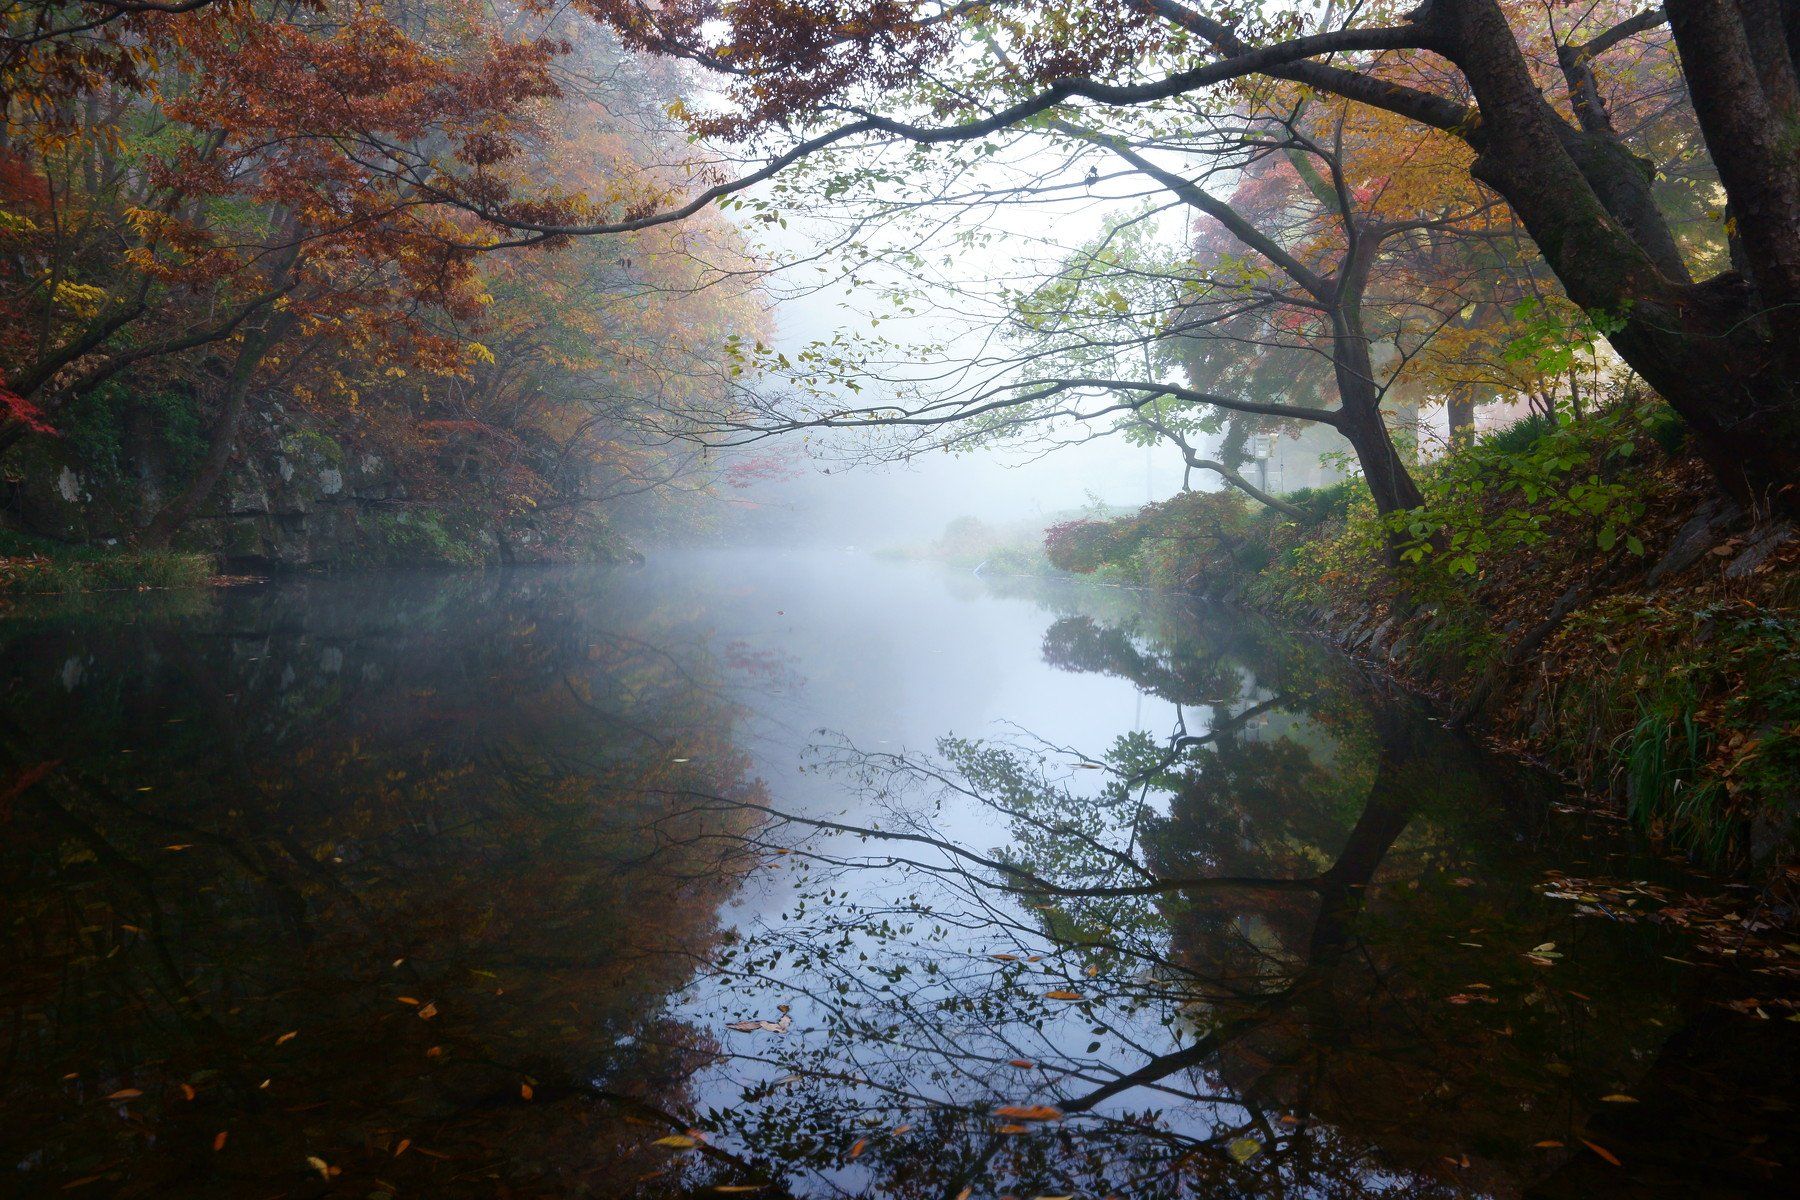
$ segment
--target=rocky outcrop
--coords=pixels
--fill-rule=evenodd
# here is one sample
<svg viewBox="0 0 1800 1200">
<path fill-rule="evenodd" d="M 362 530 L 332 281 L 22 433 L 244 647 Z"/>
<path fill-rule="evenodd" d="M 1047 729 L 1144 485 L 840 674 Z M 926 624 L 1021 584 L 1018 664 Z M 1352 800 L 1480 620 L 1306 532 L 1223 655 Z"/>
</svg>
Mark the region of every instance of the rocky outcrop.
<svg viewBox="0 0 1800 1200">
<path fill-rule="evenodd" d="M 401 473 L 381 453 L 330 437 L 305 419 L 271 404 L 248 426 L 223 481 L 175 538 L 175 548 L 217 554 L 229 570 L 271 573 L 417 565 L 474 566 L 491 563 L 621 560 L 636 553 L 597 522 L 572 546 L 567 531 L 548 531 L 529 518 L 501 528 L 410 495 Z M 126 429 L 116 453 L 107 459 L 69 440 L 44 439 L 16 457 L 0 489 L 0 522 L 41 539 L 68 544 L 117 545 L 129 542 L 171 490 L 162 448 L 155 438 L 134 438 Z"/>
</svg>

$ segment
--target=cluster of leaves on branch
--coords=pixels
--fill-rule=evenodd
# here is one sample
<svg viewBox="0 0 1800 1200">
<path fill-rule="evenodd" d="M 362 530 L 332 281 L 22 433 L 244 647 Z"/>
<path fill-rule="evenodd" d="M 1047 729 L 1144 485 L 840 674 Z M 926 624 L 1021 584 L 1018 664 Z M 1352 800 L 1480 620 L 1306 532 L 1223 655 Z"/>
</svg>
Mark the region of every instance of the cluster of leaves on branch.
<svg viewBox="0 0 1800 1200">
<path fill-rule="evenodd" d="M 1539 5 L 1506 0 L 1444 0 L 1352 6 L 1145 0 L 1119 5 L 1038 1 L 965 5 L 936 0 L 768 4 L 759 0 L 650 7 L 596 0 L 588 6 L 632 44 L 706 66 L 720 82 L 711 112 L 686 114 L 693 129 L 780 151 L 771 167 L 839 145 L 981 146 L 1038 137 L 1061 153 L 1087 146 L 1092 162 L 1117 153 L 1160 187 L 1159 204 L 1230 208 L 1218 190 L 1203 204 L 1192 195 L 1219 172 L 1244 171 L 1242 203 L 1255 210 L 1259 159 L 1277 224 L 1293 225 L 1278 198 L 1312 198 L 1344 231 L 1258 231 L 1223 220 L 1234 238 L 1296 280 L 1295 313 L 1257 315 L 1278 332 L 1322 341 L 1329 317 L 1338 387 L 1377 372 L 1347 348 L 1389 339 L 1402 362 L 1387 364 L 1378 388 L 1415 382 L 1461 411 L 1500 392 L 1551 407 L 1556 391 L 1502 352 L 1520 302 L 1566 306 L 1570 326 L 1584 313 L 1617 314 L 1611 346 L 1695 431 L 1695 448 L 1740 503 L 1792 503 L 1796 361 L 1791 313 L 1800 312 L 1800 191 L 1784 131 L 1800 112 L 1800 42 L 1753 1 Z M 1417 501 L 1366 394 L 1341 421 L 1385 510 Z M 1323 115 L 1337 126 L 1331 174 L 1286 162 Z M 1073 199 L 1069 183 L 1028 172 L 1023 184 L 964 191 L 973 204 L 1041 191 Z M 1379 280 L 1367 281 L 1357 243 L 1384 246 Z M 932 419 L 988 418 L 995 407 L 979 402 Z M 1287 140 L 1248 127 L 1273 118 L 1287 124 Z M 1364 302 L 1387 305 L 1383 321 L 1362 321 Z M 1192 132 L 1211 123 L 1222 135 L 1198 145 Z M 1116 381 L 1086 380 L 1087 392 L 1117 391 Z M 1049 394 L 1026 379 L 1025 404 Z M 941 202 L 921 185 L 916 204 Z"/>
<path fill-rule="evenodd" d="M 705 286 L 746 263 L 743 243 L 721 217 L 619 241 L 515 235 L 517 224 L 556 223 L 657 205 L 676 183 L 685 153 L 663 110 L 682 89 L 677 72 L 635 60 L 584 18 L 446 0 L 383 6 L 352 0 L 229 0 L 164 10 L 34 2 L 10 7 L 0 77 L 7 105 L 0 149 L 0 446 L 53 442 L 96 397 L 127 409 L 149 395 L 181 394 L 211 427 L 212 450 L 192 475 L 163 482 L 175 499 L 149 518 L 145 538 L 168 538 L 201 502 L 254 424 L 245 413 L 305 421 L 402 467 L 414 499 L 473 507 L 482 521 L 577 513 L 616 495 L 678 491 L 706 474 L 693 452 L 666 448 L 684 405 L 723 394 L 723 337 L 761 322 L 748 289 Z"/>
</svg>

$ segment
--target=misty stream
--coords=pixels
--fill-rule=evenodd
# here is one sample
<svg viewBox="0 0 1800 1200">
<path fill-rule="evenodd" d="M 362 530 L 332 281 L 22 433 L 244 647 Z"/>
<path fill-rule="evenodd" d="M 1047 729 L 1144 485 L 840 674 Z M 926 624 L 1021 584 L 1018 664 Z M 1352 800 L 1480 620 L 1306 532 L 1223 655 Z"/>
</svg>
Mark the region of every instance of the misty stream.
<svg viewBox="0 0 1800 1200">
<path fill-rule="evenodd" d="M 0 1191 L 81 1197 L 537 1196 L 1206 1197 L 1692 1196 L 1754 1194 L 1759 1162 L 1792 1157 L 1787 1022 L 1745 1022 L 1717 1004 L 1755 995 L 1724 969 L 1725 935 L 1657 917 L 1717 888 L 1525 770 L 1482 752 L 1327 648 L 1238 612 L 1120 589 L 970 574 L 849 554 L 746 551 L 662 555 L 644 567 L 307 579 L 110 607 L 102 597 L 17 613 L 0 627 L 0 736 L 9 776 L 38 782 L 1 798 Z"/>
</svg>

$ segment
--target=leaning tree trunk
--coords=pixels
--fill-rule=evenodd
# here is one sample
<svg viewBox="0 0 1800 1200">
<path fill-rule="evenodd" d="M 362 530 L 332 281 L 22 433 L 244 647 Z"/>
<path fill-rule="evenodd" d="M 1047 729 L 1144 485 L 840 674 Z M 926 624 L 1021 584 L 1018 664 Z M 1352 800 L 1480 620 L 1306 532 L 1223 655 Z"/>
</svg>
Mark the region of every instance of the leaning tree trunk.
<svg viewBox="0 0 1800 1200">
<path fill-rule="evenodd" d="M 1800 160 L 1792 141 L 1797 118 L 1791 45 L 1768 29 L 1777 0 L 1671 0 L 1668 8 L 1695 105 L 1755 273 L 1751 279 L 1734 272 L 1692 285 L 1666 263 L 1658 214 L 1644 202 L 1650 178 L 1622 145 L 1574 128 L 1554 112 L 1536 85 L 1497 0 L 1437 0 L 1423 13 L 1433 46 L 1463 70 L 1478 103 L 1482 120 L 1469 139 L 1478 152 L 1471 173 L 1507 198 L 1573 301 L 1603 320 L 1614 348 L 1685 419 L 1699 451 L 1726 490 L 1745 503 L 1800 511 L 1800 286 Z"/>
<path fill-rule="evenodd" d="M 175 534 L 181 530 L 201 504 L 210 497 L 224 473 L 235 450 L 250 388 L 259 364 L 281 336 L 287 321 L 279 314 L 264 327 L 249 334 L 243 342 L 223 388 L 220 412 L 210 435 L 206 455 L 189 484 L 141 530 L 134 542 L 143 549 L 165 549 Z"/>
<path fill-rule="evenodd" d="M 1423 506 L 1424 497 L 1394 442 L 1380 407 L 1380 392 L 1375 382 L 1367 335 L 1363 332 L 1357 306 L 1361 298 L 1354 295 L 1343 300 L 1334 316 L 1333 366 L 1341 406 L 1335 415 L 1337 428 L 1353 448 L 1378 512 L 1382 516 Z"/>
</svg>

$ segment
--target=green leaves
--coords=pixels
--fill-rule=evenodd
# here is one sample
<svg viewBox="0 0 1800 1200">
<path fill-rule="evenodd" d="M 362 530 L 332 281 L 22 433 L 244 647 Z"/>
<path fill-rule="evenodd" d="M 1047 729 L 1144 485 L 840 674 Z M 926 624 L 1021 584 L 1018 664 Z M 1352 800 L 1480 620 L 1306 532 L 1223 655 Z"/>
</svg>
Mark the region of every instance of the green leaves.
<svg viewBox="0 0 1800 1200">
<path fill-rule="evenodd" d="M 1646 545 L 1633 529 L 1645 512 L 1651 480 L 1640 471 L 1620 471 L 1617 465 L 1630 456 L 1650 414 L 1639 406 L 1626 405 L 1577 419 L 1566 414 L 1530 442 L 1503 435 L 1446 460 L 1425 483 L 1429 500 L 1422 508 L 1390 515 L 1385 527 L 1406 542 L 1400 558 L 1448 582 L 1479 576 L 1482 561 L 1490 554 L 1508 554 L 1540 544 L 1571 524 L 1604 553 L 1620 547 L 1633 556 L 1646 554 Z"/>
</svg>

